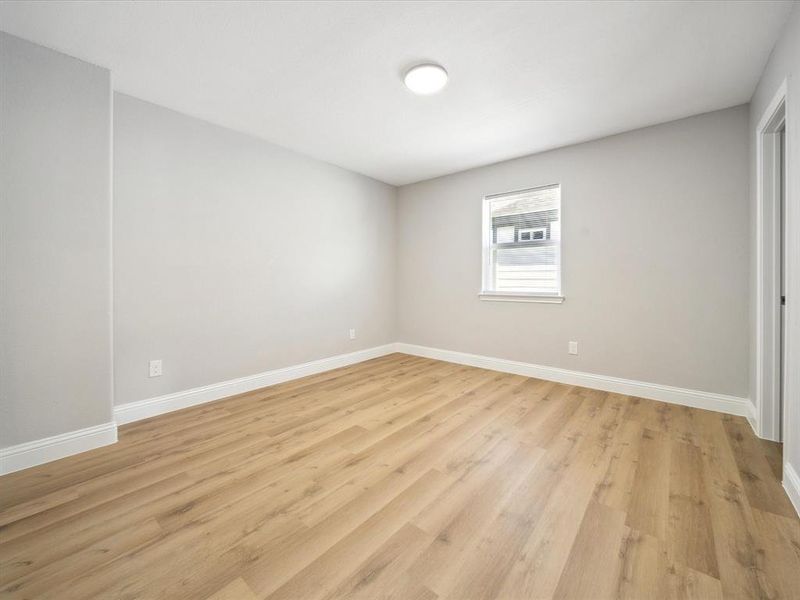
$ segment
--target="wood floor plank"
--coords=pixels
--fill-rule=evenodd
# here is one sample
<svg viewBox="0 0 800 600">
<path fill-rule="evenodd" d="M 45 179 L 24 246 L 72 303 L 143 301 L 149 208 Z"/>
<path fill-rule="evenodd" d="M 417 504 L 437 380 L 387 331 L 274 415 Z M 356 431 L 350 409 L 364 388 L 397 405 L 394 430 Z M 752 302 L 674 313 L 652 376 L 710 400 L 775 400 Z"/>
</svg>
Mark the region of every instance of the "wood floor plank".
<svg viewBox="0 0 800 600">
<path fill-rule="evenodd" d="M 347 574 L 358 570 L 359 565 L 369 558 L 376 548 L 380 548 L 398 532 L 407 526 L 408 519 L 435 498 L 450 482 L 448 478 L 437 471 L 431 470 L 426 473 L 411 486 L 405 490 L 380 510 L 323 554 L 295 575 L 279 588 L 267 596 L 270 600 L 289 600 L 298 598 L 313 599 L 323 597 L 339 585 Z"/>
<path fill-rule="evenodd" d="M 405 355 L 395 354 L 124 426 L 117 444 L 0 478 L 0 599 L 241 600 L 291 598 L 409 600 L 523 598 L 711 600 L 746 598 L 790 599 L 800 587 L 800 523 L 780 484 L 780 446 L 757 440 L 743 418 Z"/>
<path fill-rule="evenodd" d="M 780 482 L 775 478 L 774 473 L 759 441 L 753 437 L 748 424 L 743 418 L 726 415 L 722 419 L 728 438 L 750 506 L 782 516 L 793 517 L 796 513 L 787 496 L 782 493 Z"/>
<path fill-rule="evenodd" d="M 633 481 L 627 519 L 628 526 L 639 531 L 647 533 L 661 540 L 666 540 L 669 504 L 670 462 L 670 453 L 671 445 L 667 435 L 659 431 L 645 429 L 642 435 L 635 477 Z"/>
<path fill-rule="evenodd" d="M 767 461 L 773 473 L 774 478 L 780 482 L 783 478 L 783 467 L 782 444 L 774 441 L 762 439 L 758 439 L 760 449 L 764 454 Z"/>
<path fill-rule="evenodd" d="M 626 512 L 630 504 L 634 486 L 643 428 L 642 424 L 635 421 L 624 421 L 617 437 L 617 443 L 611 457 L 607 468 L 601 480 L 596 486 L 593 497 L 595 501 L 610 507 Z"/>
<path fill-rule="evenodd" d="M 479 487 L 467 497 L 454 501 L 452 492 L 462 490 L 466 482 L 458 481 L 440 497 L 438 502 L 429 506 L 413 518 L 412 522 L 435 537 L 433 541 L 419 556 L 409 569 L 412 581 L 423 582 L 428 589 L 445 594 L 464 573 L 462 566 L 473 554 L 474 547 L 480 543 L 483 534 L 490 528 L 501 512 L 505 510 L 509 500 L 523 485 L 531 483 L 542 456 L 542 450 L 522 444 L 516 452 L 500 465 L 486 463 L 472 473 L 478 479 L 471 484 Z"/>
<path fill-rule="evenodd" d="M 569 600 L 579 598 L 607 599 L 616 597 L 622 564 L 619 549 L 625 535 L 625 513 L 592 501 L 584 513 L 580 528 L 567 561 L 559 579 L 553 598 L 557 600 Z"/>
<path fill-rule="evenodd" d="M 621 563 L 615 597 L 624 600 L 636 600 L 666 597 L 666 567 L 662 542 L 653 536 L 628 528 L 624 534 L 619 552 Z"/>
<path fill-rule="evenodd" d="M 364 463 L 374 465 L 373 469 L 363 469 L 355 478 L 332 483 L 332 490 L 321 499 L 315 499 L 302 514 L 302 520 L 311 526 L 327 517 L 330 513 L 390 474 L 409 476 L 435 467 L 443 455 L 447 455 L 497 418 L 511 405 L 513 399 L 504 392 L 495 392 L 482 394 L 465 403 L 469 395 L 453 399 L 449 406 L 437 410 L 389 436 L 360 453 L 357 458 Z M 505 389 L 518 380 L 510 379 L 504 383 Z M 494 385 L 495 378 L 483 385 Z"/>
<path fill-rule="evenodd" d="M 673 440 L 671 444 L 670 461 L 669 497 L 669 519 L 667 531 L 667 546 L 671 556 L 675 561 L 715 578 L 719 578 L 713 530 L 710 513 L 710 503 L 703 476 L 703 464 L 701 450 L 692 444 Z"/>
<path fill-rule="evenodd" d="M 29 535 L 6 541 L 0 531 L 0 581 L 11 581 L 42 568 L 113 536 L 120 535 L 123 530 L 152 518 L 153 509 L 171 501 L 173 495 L 190 487 L 193 481 L 182 474 L 177 476 L 156 482 L 139 493 L 130 495 L 123 501 L 114 501 L 102 510 L 98 510 L 88 519 L 72 518 L 54 523 Z"/>
<path fill-rule="evenodd" d="M 356 507 L 345 507 L 341 514 L 343 526 L 338 527 L 336 521 L 341 515 L 336 515 L 322 526 L 310 531 L 311 535 L 309 546 L 316 545 L 322 536 L 316 537 L 321 530 L 327 530 L 328 548 L 313 559 L 310 546 L 294 554 L 282 553 L 283 560 L 260 561 L 245 571 L 244 578 L 259 595 L 277 598 L 305 598 L 340 582 L 335 579 L 343 574 L 340 562 L 346 566 L 353 560 L 358 564 L 368 557 L 371 550 L 378 547 L 406 523 L 410 517 L 432 500 L 448 485 L 450 479 L 437 471 L 430 470 L 414 481 L 411 485 L 396 493 L 393 487 L 382 488 L 383 498 L 375 494 L 375 502 L 370 502 L 368 511 L 363 511 L 364 503 L 359 501 Z M 374 511 L 376 505 L 382 508 Z M 353 527 L 347 523 L 358 524 Z"/>
<path fill-rule="evenodd" d="M 697 571 L 671 559 L 664 542 L 648 534 L 628 529 L 620 551 L 622 565 L 616 597 L 625 600 L 639 600 L 655 598 L 666 600 L 723 600 L 722 589 L 719 580 Z"/>
<path fill-rule="evenodd" d="M 755 536 L 756 524 L 744 488 L 721 416 L 706 415 L 703 444 L 703 473 L 710 500 L 710 512 L 722 590 L 725 598 L 770 598 L 773 587 L 759 575 L 763 572 L 763 553 L 759 551 Z"/>
<path fill-rule="evenodd" d="M 119 535 L 100 540 L 58 560 L 49 561 L 44 567 L 11 582 L 6 589 L 34 598 L 45 596 L 50 590 L 66 581 L 71 581 L 83 575 L 88 563 L 96 567 L 106 564 L 131 551 L 160 537 L 163 532 L 154 518 L 140 523 L 137 523 Z"/>
<path fill-rule="evenodd" d="M 530 489 L 530 500 L 515 498 L 516 506 L 507 511 L 509 515 L 516 515 L 516 519 L 502 519 L 506 531 L 495 537 L 499 539 L 507 538 L 507 563 L 495 566 L 499 572 L 507 571 L 504 579 L 483 569 L 480 597 L 551 597 L 556 589 L 581 523 L 575 516 L 584 514 L 591 501 L 595 488 L 603 476 L 615 451 L 615 445 L 621 442 L 616 436 L 622 426 L 625 403 L 622 398 L 601 392 L 583 393 L 584 398 L 580 408 L 567 425 L 559 442 L 552 445 L 545 457 L 549 466 L 548 479 L 543 479 Z M 459 594 L 467 591 L 466 579 L 458 589 Z"/>
<path fill-rule="evenodd" d="M 797 567 L 797 560 L 800 560 L 800 521 L 792 519 L 754 508 L 753 514 L 756 527 L 755 536 L 759 550 L 763 555 L 764 572 L 759 574 L 764 588 L 770 591 L 772 598 L 788 599 L 800 595 L 800 571 Z"/>
<path fill-rule="evenodd" d="M 252 591 L 243 579 L 237 578 L 216 592 L 211 596 L 207 596 L 206 600 L 258 600 L 257 596 Z"/>
<path fill-rule="evenodd" d="M 372 600 L 391 597 L 398 586 L 398 582 L 403 580 L 406 570 L 417 556 L 432 540 L 432 536 L 410 524 L 406 524 L 366 560 L 353 570 L 351 574 L 337 585 L 335 589 L 326 591 L 322 597 L 332 600 L 342 598 L 354 600 Z"/>
</svg>

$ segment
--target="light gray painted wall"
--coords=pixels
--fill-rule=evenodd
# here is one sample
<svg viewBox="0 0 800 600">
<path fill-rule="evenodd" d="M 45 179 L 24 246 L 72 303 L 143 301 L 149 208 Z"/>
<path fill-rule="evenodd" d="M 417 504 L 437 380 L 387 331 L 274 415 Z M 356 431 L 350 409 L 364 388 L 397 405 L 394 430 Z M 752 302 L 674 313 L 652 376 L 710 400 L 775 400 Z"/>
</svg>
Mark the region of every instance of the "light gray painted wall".
<svg viewBox="0 0 800 600">
<path fill-rule="evenodd" d="M 111 88 L 109 71 L 0 32 L 0 123 L 2 127 L 0 201 L 0 263 L 0 446 L 9 446 L 112 421 L 111 300 Z"/>
<path fill-rule="evenodd" d="M 749 228 L 747 131 L 748 109 L 741 106 L 480 168 L 400 188 L 398 198 L 398 339 L 404 342 L 674 386 L 745 397 L 748 393 Z M 481 284 L 481 206 L 483 195 L 553 183 L 562 184 L 564 303 L 559 305 L 480 301 L 477 295 Z M 580 355 L 567 355 L 568 340 L 579 341 Z"/>
<path fill-rule="evenodd" d="M 795 232 L 800 231 L 800 6 L 795 5 L 781 36 L 774 49 L 751 101 L 749 131 L 751 158 L 751 208 L 753 216 L 752 255 L 755 259 L 756 161 L 755 150 L 756 130 L 763 114 L 783 81 L 787 79 L 787 128 L 786 141 L 789 160 L 787 182 L 789 206 L 788 211 Z M 785 399 L 787 406 L 787 436 L 784 442 L 784 461 L 790 463 L 796 472 L 800 474 L 800 234 L 790 237 L 789 253 L 791 258 L 787 295 L 787 311 L 789 319 L 788 393 Z M 755 303 L 751 315 L 751 331 L 753 349 L 755 344 Z M 752 291 L 756 290 L 755 271 L 753 267 Z M 751 365 L 755 365 L 755 354 Z M 755 388 L 752 392 L 755 399 Z"/>
<path fill-rule="evenodd" d="M 395 188 L 261 141 L 124 95 L 115 94 L 114 126 L 115 391 L 118 405 L 395 341 Z M 148 360 L 163 359 L 164 375 L 148 379 Z M 357 340 L 348 339 L 349 328 L 357 328 Z"/>
</svg>

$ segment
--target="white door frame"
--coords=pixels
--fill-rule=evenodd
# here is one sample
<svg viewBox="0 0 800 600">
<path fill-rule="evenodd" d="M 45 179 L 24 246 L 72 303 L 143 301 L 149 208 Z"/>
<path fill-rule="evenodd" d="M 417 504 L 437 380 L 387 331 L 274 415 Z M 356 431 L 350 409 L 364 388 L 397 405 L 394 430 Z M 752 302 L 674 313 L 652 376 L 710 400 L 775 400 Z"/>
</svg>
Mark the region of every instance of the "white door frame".
<svg viewBox="0 0 800 600">
<path fill-rule="evenodd" d="M 780 166 L 776 159 L 779 142 L 777 132 L 787 120 L 786 108 L 787 82 L 784 80 L 760 119 L 756 132 L 757 204 L 756 209 L 756 387 L 757 433 L 763 438 L 779 441 L 784 437 L 780 429 L 781 418 L 780 362 L 781 343 L 780 268 L 781 253 L 780 216 L 780 191 L 777 186 L 780 175 Z M 784 172 L 786 201 L 788 207 L 788 177 Z M 789 166 L 787 143 L 784 164 Z"/>
</svg>

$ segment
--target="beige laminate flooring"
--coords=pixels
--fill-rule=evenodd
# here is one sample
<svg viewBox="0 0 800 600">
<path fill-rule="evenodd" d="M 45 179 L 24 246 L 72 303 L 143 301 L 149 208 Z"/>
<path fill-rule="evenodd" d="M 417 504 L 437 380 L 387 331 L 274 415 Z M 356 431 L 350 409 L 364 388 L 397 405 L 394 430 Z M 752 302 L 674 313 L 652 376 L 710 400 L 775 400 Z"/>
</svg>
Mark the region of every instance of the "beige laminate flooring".
<svg viewBox="0 0 800 600">
<path fill-rule="evenodd" d="M 0 478 L 0 598 L 105 599 L 181 598 L 225 600 L 348 598 L 379 599 L 567 598 L 582 599 L 621 598 L 800 598 L 800 523 L 780 484 L 780 447 L 758 440 L 742 418 L 394 353 L 382 358 L 122 427 L 115 445 Z"/>
</svg>

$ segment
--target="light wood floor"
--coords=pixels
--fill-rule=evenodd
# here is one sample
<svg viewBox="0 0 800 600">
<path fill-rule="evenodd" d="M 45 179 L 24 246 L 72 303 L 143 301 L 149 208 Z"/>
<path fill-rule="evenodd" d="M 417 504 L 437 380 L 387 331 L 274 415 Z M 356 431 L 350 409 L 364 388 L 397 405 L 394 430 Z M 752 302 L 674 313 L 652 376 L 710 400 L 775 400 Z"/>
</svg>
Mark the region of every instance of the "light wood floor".
<svg viewBox="0 0 800 600">
<path fill-rule="evenodd" d="M 0 478 L 0 598 L 175 598 L 224 600 L 346 598 L 415 600 L 493 598 L 698 598 L 800 598 L 800 524 L 779 482 L 779 446 L 759 441 L 742 418 L 396 354 L 364 363 L 122 427 L 119 444 Z"/>
</svg>

